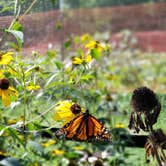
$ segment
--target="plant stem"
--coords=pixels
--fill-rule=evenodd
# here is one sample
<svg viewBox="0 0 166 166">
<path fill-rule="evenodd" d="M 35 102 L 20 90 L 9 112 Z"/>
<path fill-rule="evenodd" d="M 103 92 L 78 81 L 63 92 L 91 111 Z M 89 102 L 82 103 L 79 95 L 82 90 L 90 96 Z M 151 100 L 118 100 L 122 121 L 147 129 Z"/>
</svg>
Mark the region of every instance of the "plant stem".
<svg viewBox="0 0 166 166">
<path fill-rule="evenodd" d="M 23 111 L 23 124 L 24 128 L 23 126 L 24 133 L 24 137 L 25 141 L 24 148 L 26 148 L 26 144 L 27 142 L 25 130 L 26 130 L 26 117 L 27 103 L 26 89 L 25 76 L 24 70 L 22 66 L 21 68 L 22 74 L 22 79 L 23 93 L 24 93 L 23 98 L 23 106 L 24 104 Z"/>
</svg>

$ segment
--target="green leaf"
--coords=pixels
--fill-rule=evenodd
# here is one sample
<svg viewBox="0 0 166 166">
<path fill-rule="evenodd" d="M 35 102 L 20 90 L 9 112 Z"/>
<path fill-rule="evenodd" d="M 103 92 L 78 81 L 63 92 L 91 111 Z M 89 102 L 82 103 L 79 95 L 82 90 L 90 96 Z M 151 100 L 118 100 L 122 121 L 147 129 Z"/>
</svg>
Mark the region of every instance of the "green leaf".
<svg viewBox="0 0 166 166">
<path fill-rule="evenodd" d="M 48 57 L 50 58 L 54 58 L 56 54 L 56 52 L 52 50 L 48 50 L 47 53 Z"/>
<path fill-rule="evenodd" d="M 72 39 L 71 38 L 67 38 L 69 39 L 65 42 L 64 43 L 64 47 L 66 48 L 70 47 L 72 43 Z"/>
<path fill-rule="evenodd" d="M 58 0 L 51 0 L 52 4 L 55 5 L 57 1 Z"/>
<path fill-rule="evenodd" d="M 57 75 L 57 73 L 56 73 L 52 75 L 48 80 L 45 85 L 45 87 L 47 87 Z"/>
<path fill-rule="evenodd" d="M 24 38 L 23 32 L 18 30 L 14 30 L 6 29 L 5 31 L 13 35 L 16 39 L 19 47 L 21 48 L 23 46 Z"/>
<path fill-rule="evenodd" d="M 59 61 L 55 61 L 55 63 L 58 69 L 60 70 L 62 68 L 63 64 Z"/>
<path fill-rule="evenodd" d="M 86 74 L 88 75 L 83 75 L 81 78 L 81 80 L 86 81 L 90 80 L 94 78 L 92 75 Z"/>
<path fill-rule="evenodd" d="M 41 155 L 45 154 L 44 153 L 44 148 L 38 143 L 34 141 L 29 141 L 28 143 L 31 148 Z"/>
<path fill-rule="evenodd" d="M 11 30 L 14 30 L 21 31 L 22 33 L 23 29 L 21 23 L 18 21 L 14 22 L 14 23 L 11 28 Z"/>
<path fill-rule="evenodd" d="M 13 42 L 9 42 L 9 45 L 14 49 L 17 51 L 21 51 L 20 50 L 19 46 L 15 43 Z"/>
<path fill-rule="evenodd" d="M 68 152 L 70 153 L 66 153 L 65 156 L 70 159 L 75 159 L 80 157 L 80 154 L 73 152 Z"/>
<path fill-rule="evenodd" d="M 94 48 L 95 49 L 91 49 L 91 53 L 92 57 L 96 59 L 97 60 L 99 60 L 101 57 L 101 53 L 102 52 L 98 51 L 98 49 Z"/>
<path fill-rule="evenodd" d="M 3 127 L 1 125 L 0 130 L 0 138 L 2 136 L 5 131 L 6 130 L 10 127 L 9 126 L 5 127 L 7 126 Z"/>
<path fill-rule="evenodd" d="M 0 161 L 0 165 L 5 166 L 21 166 L 20 161 L 18 159 L 10 157 L 9 157 L 7 158 L 6 158 Z"/>
</svg>

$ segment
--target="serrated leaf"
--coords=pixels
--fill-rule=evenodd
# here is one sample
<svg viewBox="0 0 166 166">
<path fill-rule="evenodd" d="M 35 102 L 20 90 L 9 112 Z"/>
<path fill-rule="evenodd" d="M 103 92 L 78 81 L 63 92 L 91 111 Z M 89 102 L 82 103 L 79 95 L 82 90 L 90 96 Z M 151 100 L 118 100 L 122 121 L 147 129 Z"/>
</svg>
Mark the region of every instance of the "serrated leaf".
<svg viewBox="0 0 166 166">
<path fill-rule="evenodd" d="M 9 157 L 7 158 L 6 158 L 0 161 L 0 165 L 5 166 L 21 166 L 20 161 L 18 159 L 10 157 Z"/>
</svg>

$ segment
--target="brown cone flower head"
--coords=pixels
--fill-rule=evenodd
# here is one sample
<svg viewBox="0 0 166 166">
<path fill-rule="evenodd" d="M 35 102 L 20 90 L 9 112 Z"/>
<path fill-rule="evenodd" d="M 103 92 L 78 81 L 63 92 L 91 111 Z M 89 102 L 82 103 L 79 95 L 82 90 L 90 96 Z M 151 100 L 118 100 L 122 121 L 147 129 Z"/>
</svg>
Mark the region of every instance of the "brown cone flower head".
<svg viewBox="0 0 166 166">
<path fill-rule="evenodd" d="M 157 103 L 159 103 L 156 95 L 153 91 L 146 87 L 141 87 L 136 89 L 135 89 L 133 93 L 131 101 L 131 105 L 134 111 L 139 112 L 150 111 L 155 107 L 159 104 Z"/>
<path fill-rule="evenodd" d="M 73 104 L 70 108 L 73 114 L 79 114 L 81 111 L 81 107 L 77 104 L 75 104 L 77 103 Z"/>
<path fill-rule="evenodd" d="M 5 78 L 1 79 L 0 80 L 0 89 L 4 90 L 9 88 L 9 80 Z"/>
<path fill-rule="evenodd" d="M 156 95 L 153 91 L 146 87 L 142 87 L 135 89 L 132 96 L 131 101 L 132 112 L 130 117 L 129 128 L 132 129 L 136 129 L 134 130 L 138 133 L 140 129 L 145 130 L 143 131 L 148 131 L 148 130 L 153 127 L 151 126 L 157 122 L 157 119 L 161 109 L 161 105 Z"/>
</svg>

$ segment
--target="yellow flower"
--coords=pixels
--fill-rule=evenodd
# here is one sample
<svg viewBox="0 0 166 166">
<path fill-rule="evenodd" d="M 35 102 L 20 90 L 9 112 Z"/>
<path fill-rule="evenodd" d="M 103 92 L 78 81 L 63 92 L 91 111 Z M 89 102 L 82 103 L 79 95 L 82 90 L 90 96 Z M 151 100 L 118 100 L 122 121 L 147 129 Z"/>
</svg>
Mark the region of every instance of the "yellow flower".
<svg viewBox="0 0 166 166">
<path fill-rule="evenodd" d="M 4 53 L 0 52 L 0 65 L 5 64 L 5 65 L 10 63 L 13 58 L 12 55 L 14 54 L 12 52 L 8 52 Z"/>
<path fill-rule="evenodd" d="M 40 86 L 38 85 L 30 85 L 25 88 L 29 91 L 34 90 L 39 90 L 40 88 Z"/>
<path fill-rule="evenodd" d="M 89 53 L 86 57 L 83 53 L 82 55 L 79 59 L 79 57 L 74 57 L 72 61 L 74 62 L 72 63 L 78 65 L 81 64 L 86 64 L 91 62 L 92 61 L 92 57 Z"/>
<path fill-rule="evenodd" d="M 11 75 L 18 76 L 19 75 L 17 71 L 11 68 L 9 68 L 8 71 Z"/>
<path fill-rule="evenodd" d="M 0 79 L 6 77 L 4 75 L 4 71 L 2 70 L 0 70 Z"/>
<path fill-rule="evenodd" d="M 42 144 L 43 147 L 47 147 L 52 145 L 56 143 L 56 141 L 52 139 L 48 141 L 43 143 Z"/>
<path fill-rule="evenodd" d="M 76 117 L 78 115 L 82 112 L 83 109 L 77 104 L 71 101 L 65 100 L 66 101 L 62 101 L 58 102 L 56 108 L 55 106 L 55 110 L 58 112 L 55 112 L 54 116 L 54 120 L 59 121 L 59 120 L 63 120 L 65 124 Z"/>
<path fill-rule="evenodd" d="M 88 50 L 97 49 L 97 51 L 101 52 L 102 51 L 106 48 L 100 44 L 100 42 L 93 40 L 90 41 L 90 42 L 85 45 L 85 49 L 86 48 L 90 49 Z"/>
<path fill-rule="evenodd" d="M 21 116 L 16 119 L 15 118 L 13 119 L 7 119 L 7 124 L 10 125 L 16 124 L 16 123 L 24 121 L 25 117 L 24 119 L 24 116 Z"/>
<path fill-rule="evenodd" d="M 19 121 L 16 119 L 8 119 L 7 122 L 8 125 L 12 125 L 17 123 Z"/>
<path fill-rule="evenodd" d="M 18 93 L 13 87 L 9 86 L 9 82 L 8 79 L 4 78 L 2 79 L 0 79 L 0 95 L 2 98 L 2 102 L 4 106 L 10 106 L 11 102 L 11 97 L 18 97 Z"/>
<path fill-rule="evenodd" d="M 124 128 L 125 127 L 124 124 L 120 123 L 119 123 L 114 126 L 117 128 Z"/>
<path fill-rule="evenodd" d="M 53 149 L 55 150 L 52 150 L 52 154 L 55 155 L 62 155 L 66 152 L 65 151 L 57 149 Z"/>
<path fill-rule="evenodd" d="M 30 166 L 39 166 L 41 165 L 37 162 L 35 162 L 29 165 Z"/>
<path fill-rule="evenodd" d="M 82 42 L 86 42 L 90 40 L 91 40 L 91 36 L 89 34 L 85 34 L 81 36 L 81 40 Z"/>
<path fill-rule="evenodd" d="M 84 147 L 82 146 L 76 146 L 72 148 L 75 150 L 80 150 L 78 151 L 84 150 Z"/>
</svg>

